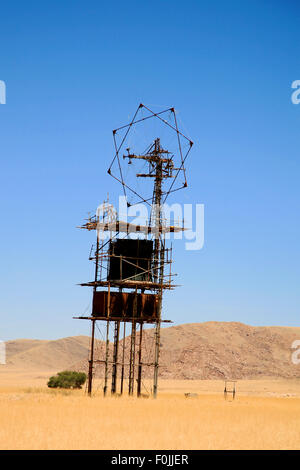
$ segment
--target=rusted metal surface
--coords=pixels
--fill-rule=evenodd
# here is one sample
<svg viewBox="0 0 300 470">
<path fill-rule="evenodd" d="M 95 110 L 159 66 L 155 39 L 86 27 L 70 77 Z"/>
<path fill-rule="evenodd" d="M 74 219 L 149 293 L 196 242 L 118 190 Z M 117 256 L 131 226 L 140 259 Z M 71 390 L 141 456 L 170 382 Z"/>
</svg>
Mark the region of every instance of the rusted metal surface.
<svg viewBox="0 0 300 470">
<path fill-rule="evenodd" d="M 93 372 L 94 352 L 94 348 L 95 328 L 95 320 L 93 320 L 92 323 L 92 328 L 91 343 L 90 356 L 89 363 L 88 382 L 88 394 L 91 395 L 92 389 L 92 382 Z"/>
<path fill-rule="evenodd" d="M 110 296 L 110 308 L 109 317 L 112 321 L 115 318 L 120 318 L 124 317 L 128 319 L 131 318 L 148 320 L 146 319 L 158 320 L 158 294 L 151 294 L 137 293 L 139 294 L 124 292 L 115 292 L 111 291 Z M 108 317 L 108 295 L 107 291 L 95 291 L 93 297 L 92 316 Z M 136 298 L 136 314 L 134 311 L 135 296 Z"/>
<path fill-rule="evenodd" d="M 128 317 L 114 317 L 113 320 L 116 321 L 131 323 L 132 321 L 136 321 L 136 323 L 143 323 L 154 324 L 158 321 L 157 320 L 149 319 L 135 319 Z M 108 320 L 107 316 L 76 316 L 72 318 L 74 319 L 89 320 L 109 321 Z M 173 323 L 173 321 L 171 320 L 165 319 L 161 319 L 161 323 Z"/>
<path fill-rule="evenodd" d="M 89 231 L 95 230 L 124 233 L 141 233 L 145 234 L 168 233 L 175 233 L 187 230 L 187 228 L 176 226 L 166 226 L 162 225 L 157 228 L 151 226 L 141 225 L 137 225 L 129 223 L 123 221 L 119 221 L 108 223 L 100 223 L 95 220 L 93 220 L 77 228 L 85 229 Z"/>
<path fill-rule="evenodd" d="M 144 281 L 148 282 L 152 282 L 152 272 L 151 267 L 153 255 L 153 240 L 146 240 L 116 239 L 118 240 L 111 241 L 109 245 L 109 263 L 107 277 L 109 281 L 120 280 Z"/>
<path fill-rule="evenodd" d="M 111 390 L 112 394 L 116 394 L 117 385 L 117 381 L 118 361 L 119 339 L 120 323 L 120 322 L 121 321 L 115 321 L 114 336 L 113 357 L 112 379 Z"/>
<path fill-rule="evenodd" d="M 137 389 L 137 395 L 138 397 L 141 396 L 142 376 L 142 364 L 143 366 L 142 359 L 142 345 L 143 327 L 143 323 L 140 324 L 139 341 L 138 361 L 138 370 Z"/>
<path fill-rule="evenodd" d="M 93 286 L 100 287 L 107 287 L 110 283 L 111 287 L 121 287 L 130 289 L 131 288 L 135 288 L 151 290 L 158 289 L 163 288 L 161 289 L 171 290 L 180 285 L 169 284 L 165 283 L 162 285 L 156 282 L 151 282 L 131 280 L 118 280 L 110 281 L 104 280 L 102 281 L 93 281 L 79 284 L 80 286 L 95 287 Z"/>
</svg>

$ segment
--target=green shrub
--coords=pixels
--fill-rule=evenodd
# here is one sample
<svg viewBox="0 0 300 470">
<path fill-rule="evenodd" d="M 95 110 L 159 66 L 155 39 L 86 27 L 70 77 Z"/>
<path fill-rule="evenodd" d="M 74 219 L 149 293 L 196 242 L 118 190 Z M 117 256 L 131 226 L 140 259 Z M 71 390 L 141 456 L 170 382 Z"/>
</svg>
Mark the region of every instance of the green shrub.
<svg viewBox="0 0 300 470">
<path fill-rule="evenodd" d="M 49 388 L 58 388 L 71 389 L 69 388 L 76 389 L 80 389 L 86 380 L 86 374 L 81 372 L 69 371 L 60 372 L 55 376 L 51 376 L 47 384 Z"/>
</svg>

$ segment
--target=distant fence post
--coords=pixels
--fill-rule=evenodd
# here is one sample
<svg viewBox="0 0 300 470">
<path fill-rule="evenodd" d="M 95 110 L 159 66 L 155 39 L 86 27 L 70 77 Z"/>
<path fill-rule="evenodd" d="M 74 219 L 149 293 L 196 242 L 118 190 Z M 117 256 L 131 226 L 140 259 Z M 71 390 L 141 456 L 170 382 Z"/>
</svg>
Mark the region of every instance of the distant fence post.
<svg viewBox="0 0 300 470">
<path fill-rule="evenodd" d="M 232 394 L 232 398 L 233 400 L 235 399 L 236 389 L 236 381 L 232 380 L 225 380 L 224 383 L 224 399 L 227 400 L 227 394 L 230 393 Z M 231 385 L 231 389 L 228 389 L 228 383 L 232 384 Z"/>
</svg>

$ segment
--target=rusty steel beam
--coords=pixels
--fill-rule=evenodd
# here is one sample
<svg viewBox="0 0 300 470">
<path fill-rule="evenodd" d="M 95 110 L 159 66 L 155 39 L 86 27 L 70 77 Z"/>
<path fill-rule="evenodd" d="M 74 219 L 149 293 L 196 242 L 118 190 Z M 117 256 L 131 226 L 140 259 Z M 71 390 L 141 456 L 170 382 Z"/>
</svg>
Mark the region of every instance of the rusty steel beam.
<svg viewBox="0 0 300 470">
<path fill-rule="evenodd" d="M 117 370 L 118 360 L 119 340 L 119 335 L 120 323 L 121 322 L 117 321 L 115 322 L 114 339 L 113 355 L 112 376 L 111 393 L 114 394 L 116 393 L 117 383 Z"/>
<path fill-rule="evenodd" d="M 140 326 L 139 346 L 138 357 L 138 370 L 137 389 L 137 395 L 138 397 L 141 395 L 141 391 L 142 373 L 142 339 L 143 327 L 143 323 L 141 323 Z"/>
</svg>

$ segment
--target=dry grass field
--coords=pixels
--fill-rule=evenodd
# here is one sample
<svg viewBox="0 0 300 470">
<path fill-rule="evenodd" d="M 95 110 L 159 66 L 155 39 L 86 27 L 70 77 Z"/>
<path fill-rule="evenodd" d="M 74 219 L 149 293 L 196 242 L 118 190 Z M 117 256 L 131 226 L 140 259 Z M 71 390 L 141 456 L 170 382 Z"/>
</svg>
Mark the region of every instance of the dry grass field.
<svg viewBox="0 0 300 470">
<path fill-rule="evenodd" d="M 237 395 L 235 400 L 223 400 L 223 381 L 160 381 L 160 395 L 157 400 L 131 397 L 114 398 L 108 397 L 104 399 L 99 390 L 93 398 L 86 397 L 83 390 L 75 391 L 60 391 L 47 389 L 44 379 L 50 375 L 46 372 L 33 378 L 19 371 L 0 375 L 0 449 L 154 449 L 300 449 L 300 380 L 290 379 L 240 381 L 237 385 Z M 184 392 L 198 392 L 198 397 L 188 399 L 184 397 Z"/>
</svg>

